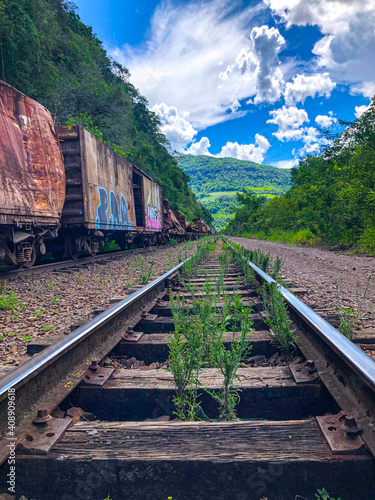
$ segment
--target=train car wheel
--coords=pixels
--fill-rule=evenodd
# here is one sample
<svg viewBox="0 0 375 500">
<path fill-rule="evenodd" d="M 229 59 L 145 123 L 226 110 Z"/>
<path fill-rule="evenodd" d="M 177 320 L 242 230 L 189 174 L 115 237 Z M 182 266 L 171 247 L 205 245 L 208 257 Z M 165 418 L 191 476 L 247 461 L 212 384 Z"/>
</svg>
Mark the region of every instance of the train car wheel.
<svg viewBox="0 0 375 500">
<path fill-rule="evenodd" d="M 35 263 L 37 256 L 35 246 L 32 246 L 32 250 L 30 256 L 30 260 L 27 262 L 23 263 L 23 266 L 27 268 L 32 268 Z"/>
<path fill-rule="evenodd" d="M 65 253 L 67 258 L 74 260 L 78 259 L 78 251 L 76 245 L 75 238 L 71 236 L 66 236 L 64 244 L 65 248 Z"/>
</svg>

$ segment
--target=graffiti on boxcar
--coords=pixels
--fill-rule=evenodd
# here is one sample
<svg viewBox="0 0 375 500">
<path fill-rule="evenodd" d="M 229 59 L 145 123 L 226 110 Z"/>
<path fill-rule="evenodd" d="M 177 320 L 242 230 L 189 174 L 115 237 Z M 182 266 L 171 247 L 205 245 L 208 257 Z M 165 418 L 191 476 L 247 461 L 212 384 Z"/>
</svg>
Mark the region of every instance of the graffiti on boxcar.
<svg viewBox="0 0 375 500">
<path fill-rule="evenodd" d="M 111 190 L 109 194 L 109 203 L 106 188 L 100 187 L 98 188 L 99 196 L 99 204 L 96 210 L 97 216 L 95 225 L 96 229 L 111 230 L 115 229 L 120 230 L 131 230 L 132 226 L 129 220 L 128 212 L 125 197 L 121 193 L 120 200 L 120 210 L 115 193 Z M 108 207 L 110 214 L 108 218 Z"/>
<path fill-rule="evenodd" d="M 157 210 L 157 207 L 156 207 L 149 204 L 147 206 L 147 217 L 146 221 L 148 229 L 159 229 L 160 227 L 160 223 Z"/>
</svg>

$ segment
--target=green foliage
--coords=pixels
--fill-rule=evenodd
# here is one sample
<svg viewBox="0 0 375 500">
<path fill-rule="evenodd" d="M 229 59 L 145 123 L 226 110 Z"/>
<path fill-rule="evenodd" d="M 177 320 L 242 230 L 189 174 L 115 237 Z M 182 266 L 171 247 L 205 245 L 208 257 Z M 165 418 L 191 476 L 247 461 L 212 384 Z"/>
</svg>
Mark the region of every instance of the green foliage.
<svg viewBox="0 0 375 500">
<path fill-rule="evenodd" d="M 18 302 L 18 298 L 15 293 L 13 288 L 7 289 L 6 285 L 4 285 L 0 290 L 1 295 L 0 296 L 0 309 L 8 310 L 12 312 L 16 311 L 17 310 Z"/>
<path fill-rule="evenodd" d="M 332 497 L 331 497 L 325 488 L 321 488 L 323 489 L 318 489 L 316 495 L 315 493 L 316 500 L 336 500 Z M 337 500 L 341 500 L 341 497 L 337 499 Z"/>
<path fill-rule="evenodd" d="M 154 264 L 154 260 L 152 260 L 148 264 L 147 260 L 142 257 L 137 257 L 134 262 L 131 263 L 130 270 L 131 276 L 133 282 L 134 270 L 134 266 L 137 271 L 137 283 L 140 285 L 146 285 L 149 281 L 152 275 L 153 271 Z"/>
<path fill-rule="evenodd" d="M 226 234 L 237 235 L 245 234 L 276 241 L 284 240 L 299 244 L 311 244 L 322 243 L 326 245 L 358 246 L 360 250 L 375 253 L 375 101 L 373 100 L 368 110 L 353 123 L 345 123 L 346 128 L 320 155 L 308 156 L 300 161 L 300 166 L 292 170 L 293 187 L 283 195 L 256 203 L 256 192 L 248 192 L 237 198 L 240 205 L 225 229 Z"/>
<path fill-rule="evenodd" d="M 160 122 L 156 115 L 148 109 L 148 102 L 130 83 L 128 70 L 108 57 L 100 41 L 91 28 L 82 23 L 73 2 L 61 0 L 2 0 L 0 4 L 0 78 L 48 108 L 57 117 L 57 124 L 76 123 L 84 126 L 130 162 L 148 173 L 163 188 L 164 196 L 169 199 L 172 208 L 181 210 L 188 218 L 210 216 L 206 209 L 199 204 L 188 186 L 188 176 L 178 167 L 177 160 L 168 150 L 169 145 L 164 135 L 160 133 Z"/>
<path fill-rule="evenodd" d="M 36 311 L 34 311 L 33 315 L 35 315 L 37 317 L 41 317 L 44 313 L 45 309 L 42 307 L 40 307 L 40 309 Z"/>
<path fill-rule="evenodd" d="M 263 303 L 264 309 L 267 314 L 266 318 L 264 320 L 271 330 L 270 334 L 271 338 L 271 343 L 280 348 L 283 355 L 288 358 L 291 356 L 296 348 L 296 344 L 297 336 L 294 330 L 291 329 L 291 323 L 285 302 L 279 288 L 280 286 L 274 282 L 269 284 L 265 283 L 263 286 Z"/>
<path fill-rule="evenodd" d="M 18 319 L 18 315 L 20 308 L 25 304 L 19 304 L 19 300 L 15 293 L 14 288 L 7 289 L 5 284 L 0 290 L 0 309 L 6 310 L 10 312 L 12 321 L 17 323 Z"/>
<path fill-rule="evenodd" d="M 250 318 L 251 309 L 243 306 L 240 295 L 230 296 L 225 293 L 224 276 L 232 259 L 229 250 L 219 256 L 221 270 L 214 284 L 207 280 L 201 290 L 204 295 L 196 296 L 196 286 L 189 285 L 189 278 L 202 271 L 199 266 L 215 248 L 215 244 L 211 243 L 212 237 L 198 245 L 198 252 L 184 267 L 184 278 L 180 277 L 180 282 L 192 296 L 192 303 L 189 308 L 187 302 L 181 297 L 174 298 L 171 292 L 171 305 L 175 327 L 170 343 L 169 370 L 173 373 L 176 389 L 174 400 L 177 418 L 184 420 L 207 419 L 198 401 L 200 384 L 199 373 L 203 366 L 215 367 L 222 376 L 222 387 L 218 390 L 210 390 L 203 388 L 219 403 L 219 415 L 221 420 L 232 420 L 236 418 L 236 406 L 239 400 L 239 389 L 234 385 L 238 378 L 237 371 L 240 363 L 249 353 L 251 349 L 249 343 L 253 330 Z M 223 334 L 228 331 L 233 333 L 231 348 L 227 349 L 224 340 Z M 221 312 L 216 308 L 219 301 L 223 302 L 224 306 Z"/>
<path fill-rule="evenodd" d="M 223 339 L 222 334 L 214 335 L 210 347 L 210 361 L 212 366 L 218 369 L 223 377 L 222 388 L 218 391 L 207 391 L 219 404 L 219 415 L 221 420 L 229 421 L 236 419 L 236 407 L 240 398 L 239 394 L 240 390 L 235 385 L 235 381 L 240 379 L 237 373 L 240 363 L 250 354 L 251 346 L 249 343 L 253 329 L 250 317 L 251 311 L 249 307 L 245 309 L 240 301 L 240 297 L 236 296 L 234 300 L 231 318 L 231 323 L 233 332 L 231 349 L 226 349 Z M 239 323 L 241 329 L 240 338 L 236 339 L 235 333 L 238 329 Z M 226 326 L 226 321 L 223 325 Z"/>
<path fill-rule="evenodd" d="M 179 160 L 180 166 L 190 178 L 190 186 L 200 202 L 213 214 L 215 227 L 219 229 L 224 228 L 233 212 L 233 207 L 239 208 L 239 203 L 236 197 L 236 191 L 241 190 L 244 186 L 253 188 L 256 194 L 268 198 L 284 193 L 291 185 L 289 170 L 283 170 L 249 161 L 239 160 L 232 158 L 216 158 L 208 156 L 196 156 L 186 155 Z"/>
<path fill-rule="evenodd" d="M 340 320 L 339 331 L 350 340 L 352 340 L 354 335 L 354 330 L 360 318 L 364 316 L 369 312 L 373 312 L 370 308 L 374 309 L 375 299 L 369 299 L 370 283 L 374 275 L 369 275 L 366 280 L 365 288 L 361 295 L 357 288 L 356 290 L 357 309 L 355 309 L 344 307 L 341 304 L 338 282 L 335 280 L 336 296 L 336 302 L 335 307 Z M 370 306 L 368 306 L 368 302 L 370 302 Z"/>
</svg>

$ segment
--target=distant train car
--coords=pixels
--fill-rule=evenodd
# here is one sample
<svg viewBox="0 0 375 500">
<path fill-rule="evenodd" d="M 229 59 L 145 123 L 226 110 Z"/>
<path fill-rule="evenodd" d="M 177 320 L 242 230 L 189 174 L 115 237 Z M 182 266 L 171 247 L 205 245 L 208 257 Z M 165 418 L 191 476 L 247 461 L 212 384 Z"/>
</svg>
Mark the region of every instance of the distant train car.
<svg viewBox="0 0 375 500">
<path fill-rule="evenodd" d="M 192 220 L 191 224 L 187 227 L 187 231 L 190 231 L 194 233 L 204 234 L 208 234 L 209 232 L 209 227 L 208 227 L 204 218 L 197 218 Z"/>
<path fill-rule="evenodd" d="M 66 177 L 66 197 L 64 206 L 62 211 L 60 237 L 56 242 L 57 253 L 62 251 L 62 240 L 66 255 L 75 259 L 80 252 L 95 254 L 104 243 L 104 237 L 113 238 L 122 247 L 129 243 L 156 244 L 163 227 L 162 196 L 161 188 L 144 172 L 133 166 L 81 126 L 60 126 L 56 128 L 64 158 Z"/>
<path fill-rule="evenodd" d="M 10 264 L 32 266 L 38 253 L 44 254 L 46 250 L 45 240 L 56 237 L 65 198 L 65 173 L 63 159 L 54 127 L 54 119 L 49 111 L 37 102 L 31 99 L 4 82 L 0 80 L 0 259 Z"/>
</svg>

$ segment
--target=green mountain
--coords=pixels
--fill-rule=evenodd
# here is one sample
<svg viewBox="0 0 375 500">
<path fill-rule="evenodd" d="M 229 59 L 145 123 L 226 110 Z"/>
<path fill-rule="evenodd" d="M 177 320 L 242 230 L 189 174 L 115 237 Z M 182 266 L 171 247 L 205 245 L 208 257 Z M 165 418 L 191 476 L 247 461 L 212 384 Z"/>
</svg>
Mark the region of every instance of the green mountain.
<svg viewBox="0 0 375 500">
<path fill-rule="evenodd" d="M 179 160 L 179 165 L 190 178 L 190 185 L 198 200 L 204 206 L 210 210 L 214 218 L 214 222 L 217 229 L 222 229 L 227 223 L 234 211 L 234 207 L 239 207 L 235 194 L 243 188 L 251 188 L 256 194 L 266 196 L 270 198 L 285 193 L 291 186 L 291 175 L 289 169 L 281 169 L 248 161 L 231 158 L 219 158 L 207 156 L 198 156 L 186 155 Z"/>
</svg>

